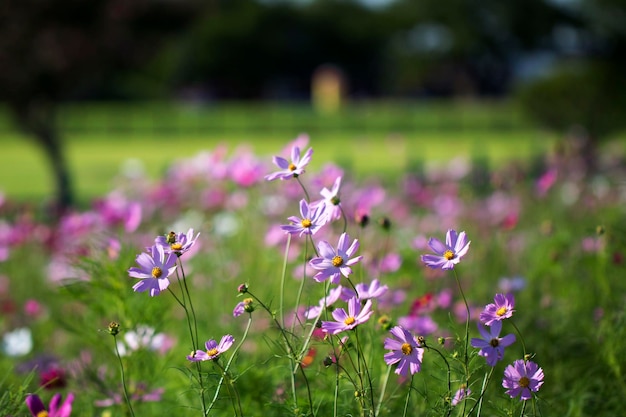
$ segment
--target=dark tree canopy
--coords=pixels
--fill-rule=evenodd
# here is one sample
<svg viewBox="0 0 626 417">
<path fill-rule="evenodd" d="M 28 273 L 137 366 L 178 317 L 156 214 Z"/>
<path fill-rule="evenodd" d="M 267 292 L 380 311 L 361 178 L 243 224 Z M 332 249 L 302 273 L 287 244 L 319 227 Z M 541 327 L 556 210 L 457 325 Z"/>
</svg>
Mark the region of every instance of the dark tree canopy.
<svg viewBox="0 0 626 417">
<path fill-rule="evenodd" d="M 185 25 L 194 15 L 195 7 L 193 2 L 181 2 L 138 0 L 3 0 L 0 10 L 0 96 L 12 112 L 20 128 L 33 137 L 43 148 L 50 161 L 57 184 L 57 208 L 63 210 L 72 204 L 74 198 L 67 165 L 63 157 L 61 142 L 55 123 L 55 111 L 59 102 L 87 96 L 100 87 L 106 78 L 119 71 L 143 65 L 149 57 L 157 51 L 159 42 Z"/>
</svg>

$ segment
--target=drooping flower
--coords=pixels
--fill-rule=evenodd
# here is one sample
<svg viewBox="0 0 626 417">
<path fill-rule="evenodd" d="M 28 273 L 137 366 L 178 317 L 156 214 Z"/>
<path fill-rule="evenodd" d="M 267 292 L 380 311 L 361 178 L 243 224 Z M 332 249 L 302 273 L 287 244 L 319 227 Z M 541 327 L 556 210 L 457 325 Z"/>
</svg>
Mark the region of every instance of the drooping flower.
<svg viewBox="0 0 626 417">
<path fill-rule="evenodd" d="M 511 345 L 516 340 L 515 335 L 509 334 L 501 338 L 499 337 L 502 326 L 502 321 L 495 321 L 488 331 L 480 324 L 478 324 L 479 331 L 483 339 L 477 338 L 471 338 L 471 347 L 480 348 L 479 355 L 485 357 L 488 364 L 493 367 L 497 362 L 503 358 L 504 352 L 504 348 Z"/>
<path fill-rule="evenodd" d="M 278 179 L 285 180 L 293 177 L 297 177 L 303 173 L 305 168 L 311 160 L 313 149 L 309 148 L 301 158 L 299 146 L 293 146 L 291 152 L 291 161 L 279 156 L 273 156 L 273 163 L 281 169 L 265 176 L 266 181 L 272 181 Z"/>
<path fill-rule="evenodd" d="M 61 405 L 62 396 L 61 393 L 54 395 L 50 402 L 48 409 L 46 409 L 40 397 L 35 394 L 27 395 L 25 402 L 32 416 L 37 417 L 70 417 L 72 409 L 72 405 L 74 398 L 74 393 L 69 393 L 65 401 Z"/>
<path fill-rule="evenodd" d="M 245 299 L 237 304 L 233 311 L 233 315 L 234 317 L 238 317 L 244 313 L 246 312 L 251 313 L 254 311 L 253 298 L 245 298 Z"/>
<path fill-rule="evenodd" d="M 356 292 L 352 289 L 344 286 L 342 293 L 342 299 L 347 300 L 353 297 L 358 297 L 359 300 L 376 299 L 380 297 L 386 293 L 388 289 L 388 285 L 382 285 L 378 279 L 374 279 L 369 285 L 364 283 L 357 283 L 355 286 Z"/>
<path fill-rule="evenodd" d="M 163 247 L 166 254 L 172 252 L 179 256 L 188 251 L 195 245 L 200 233 L 197 233 L 194 238 L 194 231 L 192 227 L 185 233 L 179 232 L 181 233 L 170 232 L 164 236 L 158 236 L 155 240 L 155 244 Z"/>
<path fill-rule="evenodd" d="M 186 356 L 188 360 L 194 362 L 202 361 L 213 360 L 217 359 L 220 355 L 229 349 L 233 345 L 235 338 L 231 335 L 224 335 L 220 340 L 219 344 L 213 339 L 206 341 L 205 344 L 206 351 L 201 350 L 197 350 L 190 355 Z"/>
<path fill-rule="evenodd" d="M 316 206 L 314 207 L 310 205 L 304 199 L 299 202 L 301 218 L 294 216 L 287 218 L 292 223 L 288 225 L 281 225 L 281 229 L 290 234 L 297 234 L 301 236 L 305 234 L 314 235 L 327 222 L 327 218 L 324 206 Z"/>
<path fill-rule="evenodd" d="M 173 253 L 166 254 L 161 245 L 153 245 L 148 252 L 141 253 L 137 256 L 136 261 L 139 267 L 131 267 L 128 271 L 130 277 L 142 279 L 132 287 L 135 292 L 142 292 L 149 291 L 150 296 L 155 296 L 160 294 L 160 292 L 166 290 L 170 283 L 168 277 L 173 273 L 176 268 L 176 262 L 177 256 Z"/>
<path fill-rule="evenodd" d="M 354 329 L 358 325 L 368 321 L 373 312 L 371 308 L 372 303 L 369 299 L 362 308 L 360 302 L 357 298 L 353 298 L 348 301 L 348 313 L 342 308 L 336 309 L 331 313 L 336 322 L 328 321 L 322 321 L 322 330 L 327 333 L 333 334 L 337 334 L 343 331 Z"/>
<path fill-rule="evenodd" d="M 520 359 L 505 368 L 502 386 L 507 389 L 506 393 L 512 398 L 519 396 L 521 400 L 529 400 L 532 396 L 532 392 L 537 392 L 543 383 L 544 375 L 543 370 L 535 363 L 531 361 L 525 361 Z"/>
<path fill-rule="evenodd" d="M 514 295 L 510 293 L 508 294 L 496 294 L 494 298 L 494 303 L 491 303 L 486 306 L 483 312 L 481 312 L 479 317 L 481 322 L 490 327 L 494 322 L 503 320 L 511 317 L 514 311 Z"/>
<path fill-rule="evenodd" d="M 423 358 L 424 349 L 420 345 L 415 337 L 407 330 L 399 326 L 395 326 L 389 332 L 396 338 L 386 338 L 384 342 L 384 348 L 392 350 L 384 355 L 385 362 L 389 365 L 398 364 L 395 371 L 396 374 L 406 377 L 410 371 L 411 376 L 420 371 Z"/>
<path fill-rule="evenodd" d="M 464 385 L 463 385 L 456 391 L 452 399 L 451 404 L 452 406 L 456 406 L 459 403 L 467 398 L 471 395 L 471 390 Z"/>
<path fill-rule="evenodd" d="M 435 238 L 430 238 L 428 244 L 430 248 L 434 251 L 436 255 L 426 254 L 421 256 L 421 260 L 429 267 L 435 269 L 439 268 L 444 270 L 451 269 L 460 262 L 461 258 L 467 254 L 471 242 L 467 240 L 465 232 L 457 233 L 454 229 L 449 229 L 446 234 L 446 242 L 445 244 Z"/>
<path fill-rule="evenodd" d="M 321 256 L 313 258 L 309 263 L 313 268 L 320 271 L 313 277 L 318 283 L 330 278 L 331 283 L 336 284 L 340 283 L 341 275 L 347 277 L 353 272 L 350 266 L 360 261 L 363 256 L 358 256 L 351 258 L 355 254 L 359 247 L 358 239 L 354 239 L 350 245 L 350 236 L 345 232 L 340 235 L 336 251 L 327 241 L 320 241 L 318 244 L 319 253 Z"/>
</svg>

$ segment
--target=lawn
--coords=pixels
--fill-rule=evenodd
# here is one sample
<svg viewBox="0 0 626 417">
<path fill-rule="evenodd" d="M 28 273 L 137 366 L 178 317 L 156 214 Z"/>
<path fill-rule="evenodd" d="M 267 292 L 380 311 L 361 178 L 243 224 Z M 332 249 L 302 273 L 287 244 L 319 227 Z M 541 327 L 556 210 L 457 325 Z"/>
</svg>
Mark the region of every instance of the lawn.
<svg viewBox="0 0 626 417">
<path fill-rule="evenodd" d="M 114 178 L 125 167 L 140 165 L 154 179 L 174 160 L 188 157 L 222 144 L 232 151 L 239 145 L 250 146 L 255 153 L 270 155 L 285 142 L 304 132 L 309 134 L 317 156 L 316 161 L 334 162 L 348 167 L 358 175 L 379 175 L 390 177 L 417 165 L 444 164 L 456 157 L 480 158 L 497 167 L 512 160 L 527 161 L 550 150 L 558 137 L 530 126 L 510 103 L 435 103 L 429 104 L 403 103 L 361 103 L 334 115 L 320 115 L 304 104 L 290 106 L 277 104 L 260 105 L 230 103 L 218 106 L 201 107 L 177 106 L 169 104 L 117 105 L 96 104 L 64 107 L 60 114 L 60 124 L 66 144 L 67 157 L 80 199 L 84 201 L 108 191 Z M 11 129 L 6 116 L 0 120 L 0 135 L 3 145 L 3 165 L 0 171 L 0 187 L 10 199 L 38 199 L 49 194 L 52 186 L 47 163 L 41 151 L 23 136 Z"/>
</svg>

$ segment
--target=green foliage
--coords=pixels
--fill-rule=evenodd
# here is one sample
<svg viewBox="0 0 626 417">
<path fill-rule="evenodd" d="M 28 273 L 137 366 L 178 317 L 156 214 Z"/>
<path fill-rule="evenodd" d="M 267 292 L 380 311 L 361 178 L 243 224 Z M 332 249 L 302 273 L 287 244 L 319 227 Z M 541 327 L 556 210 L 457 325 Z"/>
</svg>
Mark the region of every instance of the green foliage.
<svg viewBox="0 0 626 417">
<path fill-rule="evenodd" d="M 2 381 L 0 381 L 0 389 L 2 393 L 0 396 L 0 415 L 9 416 L 17 415 L 20 410 L 24 408 L 25 399 L 29 391 L 29 387 L 33 378 L 35 373 L 31 372 L 19 385 L 7 384 L 7 380 L 11 374 L 9 373 L 5 374 Z"/>
<path fill-rule="evenodd" d="M 626 129 L 626 84 L 621 67 L 614 67 L 610 63 L 580 63 L 576 65 L 571 64 L 557 71 L 552 75 L 519 89 L 518 98 L 523 108 L 528 115 L 544 126 L 562 133 L 576 126 L 581 126 L 588 131 L 593 141 L 602 141 Z"/>
</svg>

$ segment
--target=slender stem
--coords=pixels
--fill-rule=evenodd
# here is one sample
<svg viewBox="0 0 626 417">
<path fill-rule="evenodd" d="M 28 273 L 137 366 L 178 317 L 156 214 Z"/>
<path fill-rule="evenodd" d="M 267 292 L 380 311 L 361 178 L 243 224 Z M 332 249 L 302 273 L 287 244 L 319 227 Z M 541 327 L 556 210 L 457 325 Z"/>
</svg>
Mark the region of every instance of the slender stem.
<svg viewBox="0 0 626 417">
<path fill-rule="evenodd" d="M 307 203 L 311 202 L 310 201 L 310 198 L 305 186 L 304 185 L 301 181 L 299 177 L 295 176 L 294 176 L 300 185 L 305 195 Z"/>
<path fill-rule="evenodd" d="M 526 358 L 527 352 L 525 343 L 522 334 L 517 326 L 514 322 L 515 321 L 510 320 L 510 322 L 516 331 L 520 339 L 521 344 L 522 344 L 524 356 L 524 360 L 526 360 Z"/>
<path fill-rule="evenodd" d="M 283 327 L 285 326 L 284 313 L 284 297 L 285 289 L 286 273 L 287 263 L 290 246 L 291 238 L 291 234 L 288 234 L 283 263 L 282 268 L 281 276 L 280 293 L 280 314 L 282 326 Z"/>
<path fill-rule="evenodd" d="M 454 275 L 461 295 L 466 309 L 466 322 L 464 340 L 464 364 L 466 371 L 466 382 L 469 382 L 468 365 L 468 351 L 469 333 L 470 311 L 469 306 L 463 291 L 456 269 L 453 269 Z"/>
<path fill-rule="evenodd" d="M 413 382 L 413 377 L 414 375 L 412 373 L 410 383 L 406 398 L 405 403 L 403 414 L 403 417 L 406 417 L 409 403 L 410 401 L 411 392 L 413 388 L 412 386 Z"/>
<path fill-rule="evenodd" d="M 356 341 L 359 354 L 359 358 L 363 365 L 368 382 L 370 391 L 371 410 L 373 411 L 375 408 L 373 390 L 372 379 L 369 371 L 369 367 L 367 365 L 367 361 L 365 360 L 365 356 L 363 351 L 362 346 L 359 341 L 357 329 L 355 328 Z"/>
<path fill-rule="evenodd" d="M 485 375 L 481 389 L 481 394 L 480 392 L 479 400 L 475 406 L 471 408 L 468 414 L 468 415 L 472 413 L 474 407 L 477 407 L 477 417 L 481 415 L 482 404 L 486 390 L 487 387 L 491 379 L 491 377 L 493 373 L 494 367 L 491 367 L 490 371 L 487 375 L 486 373 Z"/>
<path fill-rule="evenodd" d="M 524 415 L 527 401 L 523 401 L 522 409 L 520 415 L 520 417 L 523 417 Z"/>
<path fill-rule="evenodd" d="M 118 348 L 116 335 L 113 335 L 116 355 L 120 364 L 121 377 L 124 396 L 131 414 L 133 417 L 135 416 L 133 408 L 129 397 L 127 388 L 125 378 L 124 368 L 120 353 Z"/>
<path fill-rule="evenodd" d="M 379 415 L 381 406 L 383 402 L 384 396 L 389 378 L 391 371 L 392 367 L 388 365 L 387 370 L 387 371 L 384 377 L 380 394 L 378 403 L 375 410 L 375 416 Z"/>
</svg>

